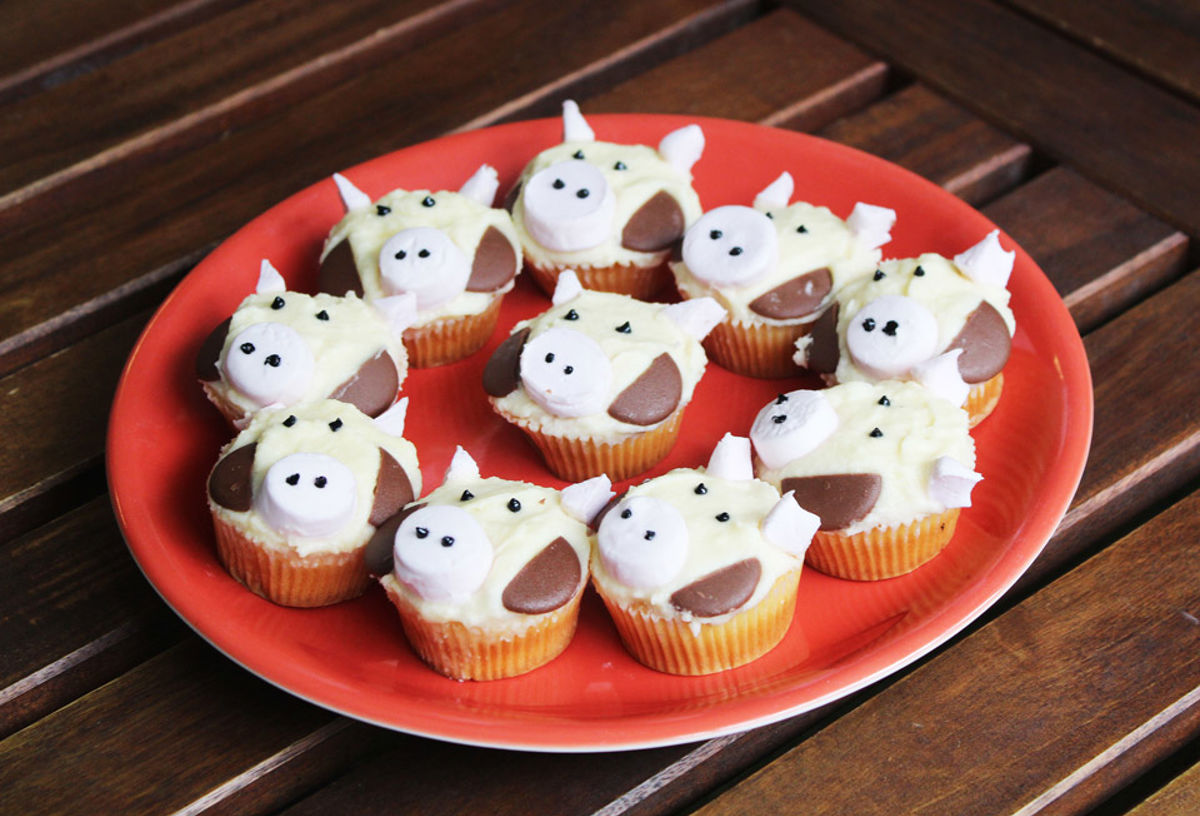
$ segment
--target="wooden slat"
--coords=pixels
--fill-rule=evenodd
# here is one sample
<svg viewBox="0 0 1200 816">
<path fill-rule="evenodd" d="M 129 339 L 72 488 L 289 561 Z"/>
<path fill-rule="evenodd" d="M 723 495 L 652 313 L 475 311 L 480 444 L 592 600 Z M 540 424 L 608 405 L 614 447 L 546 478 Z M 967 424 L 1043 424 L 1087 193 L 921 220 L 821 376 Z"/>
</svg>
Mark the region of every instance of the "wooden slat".
<svg viewBox="0 0 1200 816">
<path fill-rule="evenodd" d="M 1157 726 L 1181 720 L 1200 723 L 1200 663 L 1193 659 L 1200 644 L 1196 587 L 1200 579 L 1200 561 L 1194 558 L 1192 543 L 1200 533 L 1200 497 L 1192 496 L 855 710 L 700 809 L 700 814 L 783 812 L 803 801 L 805 813 L 938 814 L 1035 812 L 1071 793 L 1081 782 L 1093 783 L 1088 801 L 1074 800 L 1075 813 L 1114 790 L 1103 783 L 1128 751 L 1154 741 Z M 1091 601 L 1098 594 L 1108 599 L 1104 604 Z M 820 798 L 805 795 L 819 789 Z"/>
<path fill-rule="evenodd" d="M 1200 765 L 1194 765 L 1160 790 L 1156 792 L 1139 805 L 1128 811 L 1128 816 L 1192 816 L 1200 812 Z"/>
<path fill-rule="evenodd" d="M 984 0 L 913 0 L 902 5 L 884 0 L 848 0 L 836 3 L 819 0 L 788 0 L 788 5 L 913 74 L 1059 162 L 1066 164 L 1192 235 L 1200 234 L 1200 152 L 1194 149 L 1200 129 L 1200 110 L 1148 81 L 1139 78 L 1035 22 Z"/>
</svg>

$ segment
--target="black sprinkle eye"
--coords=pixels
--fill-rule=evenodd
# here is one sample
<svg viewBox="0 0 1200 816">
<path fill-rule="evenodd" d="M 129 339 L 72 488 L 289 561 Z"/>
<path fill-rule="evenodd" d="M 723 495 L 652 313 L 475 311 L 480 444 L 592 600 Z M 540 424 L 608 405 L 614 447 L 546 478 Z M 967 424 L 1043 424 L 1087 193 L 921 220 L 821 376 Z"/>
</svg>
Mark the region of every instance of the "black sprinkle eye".
<svg viewBox="0 0 1200 816">
<path fill-rule="evenodd" d="M 694 490 L 694 494 L 701 495 L 707 494 L 708 490 L 704 483 L 699 483 Z"/>
<path fill-rule="evenodd" d="M 787 420 L 787 415 L 774 415 L 771 420 L 776 424 L 784 424 Z"/>
<path fill-rule="evenodd" d="M 453 546 L 455 539 L 451 536 L 444 536 L 440 542 L 442 547 L 449 547 Z"/>
<path fill-rule="evenodd" d="M 578 159 L 584 159 L 584 152 L 580 149 L 573 154 L 573 158 Z"/>
<path fill-rule="evenodd" d="M 729 512 L 721 512 L 715 516 L 715 519 L 720 522 L 728 522 L 731 518 Z"/>
<path fill-rule="evenodd" d="M 282 423 L 284 427 L 291 427 L 295 425 L 297 421 L 296 415 L 289 415 Z"/>
<path fill-rule="evenodd" d="M 807 228 L 803 225 L 799 225 L 796 229 L 796 232 L 803 234 L 808 232 Z"/>
<path fill-rule="evenodd" d="M 572 374 L 574 370 L 573 366 L 568 365 L 563 368 L 564 374 L 568 375 Z"/>
<path fill-rule="evenodd" d="M 723 236 L 723 232 L 720 230 L 714 229 L 709 232 L 710 239 L 715 240 L 719 239 Z"/>
<path fill-rule="evenodd" d="M 631 326 L 629 320 L 614 329 L 618 332 L 627 334 L 631 334 Z"/>
<path fill-rule="evenodd" d="M 564 317 L 564 319 L 573 321 L 578 319 L 579 317 L 578 313 L 574 309 L 570 309 Z"/>
<path fill-rule="evenodd" d="M 565 182 L 561 179 L 556 178 L 552 184 L 553 189 L 563 189 L 565 186 Z"/>
<path fill-rule="evenodd" d="M 873 318 L 868 318 L 863 321 L 862 327 L 865 331 L 870 332 L 875 329 L 876 323 Z"/>
<path fill-rule="evenodd" d="M 421 249 L 418 253 L 419 258 L 428 258 L 431 254 L 428 249 Z"/>
<path fill-rule="evenodd" d="M 887 407 L 891 405 L 889 398 L 885 395 L 880 398 L 878 402 L 879 405 Z"/>
<path fill-rule="evenodd" d="M 644 540 L 652 540 L 656 537 L 656 532 L 652 530 L 646 530 L 643 536 Z"/>
<path fill-rule="evenodd" d="M 394 257 L 398 260 L 403 260 L 408 256 L 405 250 L 400 250 L 395 253 Z"/>
<path fill-rule="evenodd" d="M 918 265 L 913 272 L 914 276 L 920 277 L 925 275 L 925 271 L 922 266 Z"/>
<path fill-rule="evenodd" d="M 880 438 L 884 435 L 880 428 L 876 427 L 870 432 L 869 436 L 873 438 Z"/>
<path fill-rule="evenodd" d="M 274 368 L 276 368 L 280 366 L 282 362 L 281 357 L 276 354 L 270 354 L 264 360 L 264 364 Z"/>
<path fill-rule="evenodd" d="M 294 486 L 298 484 L 300 477 L 299 473 L 294 473 L 285 478 L 287 484 Z"/>
<path fill-rule="evenodd" d="M 323 321 L 330 321 L 330 316 L 326 310 L 322 310 L 316 314 L 316 319 Z"/>
<path fill-rule="evenodd" d="M 590 191 L 586 188 L 580 188 L 576 193 L 577 198 L 586 199 L 590 195 Z"/>
<path fill-rule="evenodd" d="M 769 212 L 764 213 L 768 218 L 773 220 L 774 216 L 773 217 L 773 213 Z"/>
<path fill-rule="evenodd" d="M 885 277 L 885 273 L 881 269 L 877 269 L 873 276 L 873 281 L 880 281 Z"/>
<path fill-rule="evenodd" d="M 507 504 L 507 509 L 514 513 L 520 511 L 521 507 L 520 501 L 514 497 L 509 500 Z"/>
<path fill-rule="evenodd" d="M 546 363 L 552 363 L 555 358 L 555 354 L 551 352 L 545 355 L 544 359 Z"/>
<path fill-rule="evenodd" d="M 883 333 L 889 336 L 895 336 L 897 332 L 899 325 L 895 320 L 888 320 L 883 329 L 882 328 Z"/>
<path fill-rule="evenodd" d="M 460 501 L 467 501 L 474 498 L 474 494 L 469 491 L 468 489 L 464 489 L 460 497 Z"/>
<path fill-rule="evenodd" d="M 737 256 L 741 255 L 744 251 L 742 247 L 736 246 L 729 250 L 729 255 L 733 256 Z"/>
<path fill-rule="evenodd" d="M 614 165 L 614 170 L 622 171 L 627 169 L 627 165 L 622 161 L 617 161 Z"/>
<path fill-rule="evenodd" d="M 255 346 L 251 343 L 247 342 L 242 344 L 239 348 L 243 353 L 248 355 L 253 353 L 255 350 Z"/>
<path fill-rule="evenodd" d="M 433 207 L 436 203 L 435 199 L 431 196 L 426 196 L 421 202 L 423 206 L 428 207 Z"/>
<path fill-rule="evenodd" d="M 783 393 L 779 393 L 775 401 L 775 404 L 781 404 L 788 401 L 789 397 Z"/>
<path fill-rule="evenodd" d="M 327 483 L 327 478 L 323 476 L 319 476 L 314 479 L 314 486 L 318 488 L 324 488 Z"/>
<path fill-rule="evenodd" d="M 429 534 L 429 530 L 424 527 L 415 527 L 415 533 L 417 538 L 422 539 L 426 538 Z"/>
<path fill-rule="evenodd" d="M 624 519 L 629 519 L 632 515 L 632 511 L 628 507 L 621 512 L 620 517 Z"/>
<path fill-rule="evenodd" d="M 277 295 L 273 300 L 270 307 L 274 310 L 279 310 L 285 307 L 285 302 L 283 298 Z"/>
<path fill-rule="evenodd" d="M 340 418 L 337 418 L 329 423 L 329 428 L 334 432 L 338 431 L 342 427 L 343 423 Z"/>
<path fill-rule="evenodd" d="M 376 208 L 377 215 L 382 217 L 387 215 L 391 212 L 391 208 L 387 206 L 383 205 L 377 205 Z"/>
</svg>

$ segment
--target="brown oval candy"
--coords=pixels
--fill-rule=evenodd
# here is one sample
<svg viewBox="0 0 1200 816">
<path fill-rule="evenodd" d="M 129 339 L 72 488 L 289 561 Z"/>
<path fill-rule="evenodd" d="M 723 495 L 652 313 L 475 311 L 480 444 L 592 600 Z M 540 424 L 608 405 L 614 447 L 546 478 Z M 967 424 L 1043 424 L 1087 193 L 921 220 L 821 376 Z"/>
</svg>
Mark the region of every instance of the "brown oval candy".
<svg viewBox="0 0 1200 816">
<path fill-rule="evenodd" d="M 518 181 L 508 192 L 504 199 L 503 208 L 512 215 L 516 202 L 520 196 L 521 188 L 521 183 Z"/>
<path fill-rule="evenodd" d="M 682 394 L 682 377 L 676 364 L 669 354 L 664 352 L 654 359 L 644 372 L 620 393 L 608 409 L 608 414 L 617 420 L 641 426 L 651 425 L 668 417 L 676 409 Z"/>
<path fill-rule="evenodd" d="M 593 530 L 598 530 L 604 518 L 625 496 L 628 491 L 626 490 L 614 496 L 596 513 L 589 526 Z"/>
<path fill-rule="evenodd" d="M 246 512 L 252 507 L 252 488 L 251 477 L 257 443 L 250 443 L 231 452 L 222 458 L 216 465 L 210 475 L 208 483 L 208 493 L 215 504 L 236 512 Z"/>
<path fill-rule="evenodd" d="M 227 334 L 232 321 L 232 316 L 223 321 L 208 335 L 199 348 L 195 363 L 196 376 L 203 382 L 213 382 L 220 379 L 218 364 Z"/>
<path fill-rule="evenodd" d="M 424 506 L 422 502 L 404 509 L 379 525 L 364 549 L 364 561 L 367 572 L 373 576 L 381 576 L 390 572 L 393 566 L 394 550 L 394 542 L 396 531 L 407 516 Z"/>
<path fill-rule="evenodd" d="M 761 577 L 762 567 L 757 559 L 751 558 L 726 566 L 698 579 L 673 593 L 670 600 L 674 607 L 702 618 L 717 616 L 738 608 L 751 597 Z"/>
<path fill-rule="evenodd" d="M 505 608 L 511 611 L 524 614 L 541 614 L 558 608 L 569 601 L 579 587 L 582 573 L 578 555 L 566 539 L 560 536 L 544 548 L 519 571 L 506 587 L 502 595 L 502 602 Z"/>
<path fill-rule="evenodd" d="M 806 368 L 810 371 L 821 374 L 831 374 L 836 371 L 840 357 L 837 329 L 839 304 L 834 303 L 814 321 L 810 334 L 811 340 L 808 350 Z"/>
<path fill-rule="evenodd" d="M 318 275 L 317 291 L 343 297 L 350 291 L 362 298 L 364 292 L 352 249 L 348 239 L 344 239 L 332 249 L 321 263 Z"/>
<path fill-rule="evenodd" d="M 652 252 L 668 249 L 683 235 L 686 226 L 683 212 L 676 198 L 665 191 L 659 191 L 641 206 L 631 217 L 624 227 L 622 234 L 622 246 L 635 251 Z"/>
<path fill-rule="evenodd" d="M 948 345 L 947 350 L 962 348 L 963 352 L 958 359 L 958 370 L 966 383 L 978 383 L 986 381 L 1000 372 L 1006 363 L 1011 352 L 1011 340 L 1007 325 L 999 312 L 988 301 L 983 301 L 968 317 L 962 329 Z"/>
<path fill-rule="evenodd" d="M 476 248 L 470 276 L 466 286 L 466 291 L 479 292 L 492 292 L 500 289 L 509 283 L 517 274 L 517 257 L 513 246 L 503 232 L 491 225 L 484 234 Z"/>
<path fill-rule="evenodd" d="M 520 384 L 520 356 L 531 329 L 526 327 L 512 334 L 498 346 L 486 364 L 482 378 L 485 391 L 489 396 L 502 397 L 514 391 Z"/>
<path fill-rule="evenodd" d="M 377 526 L 395 514 L 405 505 L 413 501 L 415 497 L 411 482 L 405 469 L 385 450 L 380 448 L 381 460 L 376 479 L 372 509 L 368 521 L 372 526 Z"/>
<path fill-rule="evenodd" d="M 794 491 L 794 500 L 803 508 L 819 516 L 821 530 L 834 530 L 843 528 L 864 517 L 871 511 L 879 497 L 882 481 L 881 475 L 873 473 L 850 473 L 803 477 L 788 477 L 781 481 L 781 492 Z"/>
<path fill-rule="evenodd" d="M 352 404 L 369 417 L 377 417 L 395 402 L 399 387 L 399 376 L 395 362 L 386 349 L 378 352 L 375 356 L 363 363 L 353 375 L 330 394 L 328 398 Z"/>
<path fill-rule="evenodd" d="M 829 269 L 823 268 L 800 275 L 785 282 L 754 299 L 749 305 L 750 310 L 764 317 L 780 320 L 799 318 L 812 314 L 822 304 L 832 288 L 832 277 Z"/>
</svg>

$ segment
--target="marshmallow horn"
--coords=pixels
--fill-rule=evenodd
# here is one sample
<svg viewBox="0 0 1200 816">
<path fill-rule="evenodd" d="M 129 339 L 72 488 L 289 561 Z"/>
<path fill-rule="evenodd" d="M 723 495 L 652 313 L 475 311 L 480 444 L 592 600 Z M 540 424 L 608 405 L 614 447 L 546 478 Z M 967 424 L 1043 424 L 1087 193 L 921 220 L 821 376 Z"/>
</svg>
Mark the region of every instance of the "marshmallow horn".
<svg viewBox="0 0 1200 816">
<path fill-rule="evenodd" d="M 727 432 L 714 448 L 706 469 L 707 473 L 721 478 L 738 481 L 754 479 L 750 442 L 748 438 L 735 436 Z"/>
<path fill-rule="evenodd" d="M 772 207 L 786 207 L 794 192 L 794 180 L 790 173 L 784 171 L 755 197 L 753 206 L 757 209 L 764 209 Z"/>
<path fill-rule="evenodd" d="M 691 169 L 701 156 L 705 146 L 705 140 L 703 132 L 699 126 L 694 123 L 666 134 L 658 145 L 658 151 L 668 163 L 683 173 L 690 173 Z"/>
<path fill-rule="evenodd" d="M 392 332 L 398 337 L 417 320 L 417 296 L 410 291 L 397 295 L 374 299 L 372 303 L 378 312 L 383 315 Z"/>
<path fill-rule="evenodd" d="M 766 539 L 776 546 L 800 558 L 804 556 L 820 524 L 820 517 L 804 509 L 794 500 L 794 491 L 787 491 L 762 521 L 762 531 Z"/>
<path fill-rule="evenodd" d="M 702 341 L 713 328 L 725 318 L 726 310 L 711 296 L 685 300 L 664 306 L 661 310 L 661 314 L 671 320 L 683 331 L 698 341 Z"/>
<path fill-rule="evenodd" d="M 967 277 L 978 283 L 1006 288 L 1015 260 L 1015 250 L 1005 251 L 999 241 L 999 230 L 993 230 L 987 236 L 974 246 L 955 256 L 954 262 Z"/>
<path fill-rule="evenodd" d="M 264 258 L 260 265 L 260 274 L 257 282 L 255 292 L 259 294 L 282 292 L 286 290 L 286 283 L 280 274 L 270 262 Z"/>
<path fill-rule="evenodd" d="M 552 296 L 553 305 L 559 305 L 575 298 L 583 292 L 583 288 L 574 270 L 567 269 L 562 271 L 557 278 L 555 290 Z"/>
<path fill-rule="evenodd" d="M 494 168 L 487 164 L 482 164 L 476 171 L 462 186 L 458 192 L 463 195 L 476 201 L 488 207 L 492 206 L 499 186 L 498 173 Z"/>
<path fill-rule="evenodd" d="M 443 482 L 447 482 L 459 480 L 476 480 L 480 478 L 480 472 L 476 461 L 461 446 L 457 446 L 455 452 L 443 478 Z"/>
<path fill-rule="evenodd" d="M 964 351 L 960 348 L 955 348 L 913 367 L 913 376 L 922 385 L 938 396 L 960 407 L 964 405 L 969 394 L 970 387 L 962 377 L 958 365 L 958 358 Z"/>
<path fill-rule="evenodd" d="M 929 482 L 929 490 L 931 497 L 940 502 L 948 508 L 971 506 L 971 494 L 973 487 L 984 477 L 950 456 L 941 456 L 934 462 Z"/>
<path fill-rule="evenodd" d="M 408 397 L 404 397 L 395 403 L 381 414 L 373 419 L 374 424 L 386 433 L 396 437 L 402 437 L 404 432 L 408 402 Z"/>
<path fill-rule="evenodd" d="M 561 490 L 561 499 L 565 511 L 577 520 L 590 525 L 596 516 L 615 494 L 611 489 L 611 482 L 606 475 L 602 474 L 584 481 L 570 485 Z"/>
<path fill-rule="evenodd" d="M 861 244 L 870 249 L 878 248 L 891 240 L 890 231 L 896 220 L 896 212 L 889 208 L 857 202 L 846 222 Z"/>
<path fill-rule="evenodd" d="M 563 142 L 586 141 L 595 141 L 594 132 L 583 117 L 576 102 L 572 100 L 564 100 L 562 105 L 563 137 Z"/>
<path fill-rule="evenodd" d="M 359 189 L 345 177 L 338 173 L 334 173 L 332 177 L 336 185 L 346 211 L 350 212 L 370 206 L 372 202 L 369 196 Z"/>
</svg>

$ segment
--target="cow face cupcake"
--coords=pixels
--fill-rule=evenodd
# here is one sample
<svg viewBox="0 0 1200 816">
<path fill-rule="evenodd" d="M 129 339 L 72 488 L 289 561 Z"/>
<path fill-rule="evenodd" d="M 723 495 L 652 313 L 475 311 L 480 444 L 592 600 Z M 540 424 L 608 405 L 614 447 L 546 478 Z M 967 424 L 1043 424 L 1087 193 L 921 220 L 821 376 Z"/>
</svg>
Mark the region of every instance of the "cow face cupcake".
<svg viewBox="0 0 1200 816">
<path fill-rule="evenodd" d="M 646 300 L 659 291 L 670 277 L 665 265 L 670 251 L 701 211 L 698 197 L 692 187 L 691 168 L 702 154 L 705 137 L 697 124 L 666 134 L 656 148 L 599 141 L 573 101 L 563 103 L 563 142 L 538 154 L 524 169 L 514 189 L 512 211 L 528 268 L 546 293 L 553 291 L 560 271 L 573 268 L 585 288 L 622 293 Z"/>
<path fill-rule="evenodd" d="M 365 547 L 377 527 L 420 493 L 421 479 L 414 445 L 402 438 L 406 398 L 373 421 L 348 404 L 331 400 L 257 413 L 247 428 L 224 448 L 208 480 L 208 501 L 216 533 L 218 556 L 232 576 L 256 593 L 281 605 L 305 607 L 323 606 L 356 597 L 370 584 L 364 560 Z"/>
<path fill-rule="evenodd" d="M 517 323 L 508 339 L 498 347 L 485 368 L 483 382 L 495 411 L 528 434 L 553 472 L 567 480 L 578 480 L 603 473 L 617 481 L 646 470 L 667 455 L 675 441 L 681 418 L 707 363 L 700 341 L 724 313 L 710 298 L 667 305 L 645 303 L 624 295 L 584 290 L 572 272 L 563 272 L 550 309 L 535 318 Z"/>
<path fill-rule="evenodd" d="M 255 293 L 247 297 L 230 318 L 218 326 L 201 346 L 196 359 L 196 371 L 207 396 L 230 421 L 239 427 L 255 412 L 267 406 L 282 406 L 328 398 L 350 403 L 369 416 L 377 416 L 393 404 L 407 372 L 407 355 L 399 337 L 413 317 L 412 297 L 383 298 L 369 305 L 355 296 L 308 295 L 288 291 L 280 274 L 264 259 Z"/>
<path fill-rule="evenodd" d="M 348 214 L 329 233 L 322 255 L 318 286 L 320 291 L 338 295 L 353 292 L 369 300 L 409 293 L 416 298 L 416 317 L 402 337 L 415 367 L 428 367 L 448 363 L 471 354 L 486 342 L 495 326 L 502 296 L 510 290 L 522 262 L 517 237 L 508 212 L 491 207 L 498 185 L 495 169 L 484 164 L 458 191 L 396 190 L 374 202 L 341 175 L 333 176 Z"/>
<path fill-rule="evenodd" d="M 823 315 L 811 335 L 798 341 L 796 359 L 831 382 L 870 381 L 901 379 L 917 381 L 952 403 L 966 408 L 973 426 L 993 411 L 1003 387 L 1002 370 L 1009 357 L 1015 324 L 1006 287 L 1016 252 L 1003 250 L 995 230 L 979 243 L 952 260 L 930 253 L 914 258 L 889 261 L 841 294 L 836 305 Z"/>
<path fill-rule="evenodd" d="M 807 563 L 826 574 L 858 580 L 882 579 L 909 572 L 937 555 L 951 540 L 961 507 L 969 507 L 971 490 L 982 477 L 974 471 L 974 443 L 968 432 L 966 413 L 914 382 L 888 381 L 878 383 L 850 382 L 822 391 L 800 390 L 781 395 L 757 414 L 750 434 L 757 456 L 757 474 L 820 518 L 820 528 L 807 555 Z"/>
<path fill-rule="evenodd" d="M 685 298 L 712 296 L 727 310 L 727 316 L 705 340 L 706 349 L 717 363 L 737 373 L 762 377 L 792 376 L 799 372 L 793 358 L 795 340 L 808 332 L 816 318 L 845 286 L 875 270 L 880 258 L 879 246 L 889 241 L 895 214 L 892 210 L 859 202 L 845 222 L 826 208 L 803 202 L 788 204 L 793 190 L 792 177 L 785 172 L 756 197 L 753 208 L 735 205 L 719 207 L 703 215 L 684 235 L 680 260 L 670 263 L 678 291 Z"/>
<path fill-rule="evenodd" d="M 442 674 L 460 680 L 490 680 L 522 674 L 548 662 L 564 650 L 574 634 L 580 598 L 587 580 L 590 545 L 588 523 L 612 495 L 607 478 L 600 477 L 558 491 L 523 482 L 481 477 L 473 459 L 459 447 L 441 486 L 382 526 L 372 541 L 369 563 L 399 613 L 408 640 L 421 659 Z"/>
<path fill-rule="evenodd" d="M 674 470 L 633 488 L 605 511 L 599 524 L 592 565 L 594 585 L 604 601 L 627 649 L 637 660 L 654 669 L 675 674 L 705 674 L 736 667 L 759 657 L 780 643 L 792 621 L 803 556 L 818 522 L 789 497 L 781 498 L 776 488 L 753 477 L 748 440 L 727 435 L 715 448 L 707 468 Z"/>
</svg>

